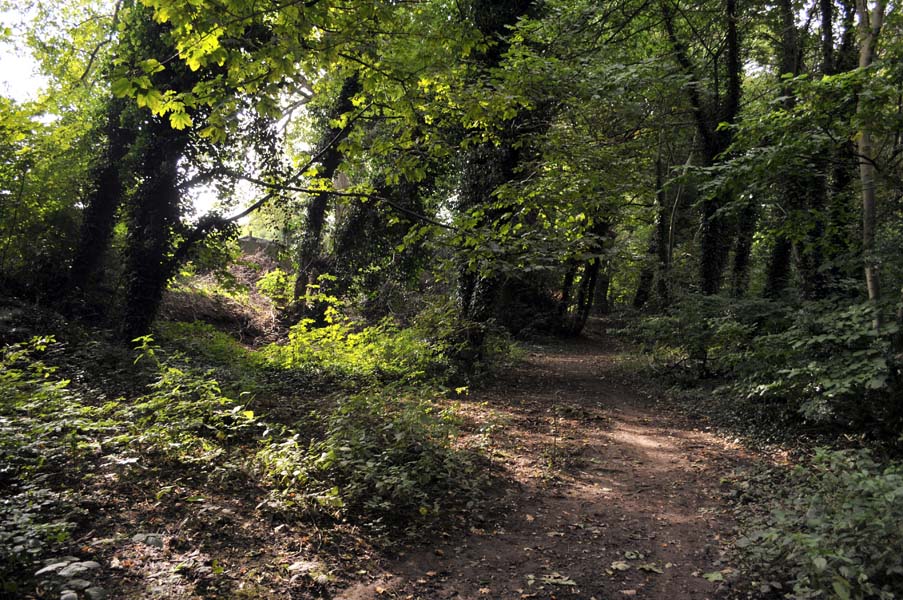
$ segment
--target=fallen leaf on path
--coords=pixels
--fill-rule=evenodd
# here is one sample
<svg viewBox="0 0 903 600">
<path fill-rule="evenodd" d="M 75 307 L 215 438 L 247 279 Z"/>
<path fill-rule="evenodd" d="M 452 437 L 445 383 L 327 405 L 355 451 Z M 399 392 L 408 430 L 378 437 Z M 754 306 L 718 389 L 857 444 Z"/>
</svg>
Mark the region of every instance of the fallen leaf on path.
<svg viewBox="0 0 903 600">
<path fill-rule="evenodd" d="M 724 578 L 723 574 L 719 571 L 714 572 L 706 573 L 701 576 L 709 582 L 723 582 Z"/>
<path fill-rule="evenodd" d="M 628 589 L 624 590 L 619 591 L 622 595 L 629 596 L 636 596 L 637 592 L 635 589 Z"/>
<path fill-rule="evenodd" d="M 541 581 L 544 583 L 552 585 L 569 586 L 576 586 L 577 584 L 574 580 L 560 574 L 556 572 L 548 576 L 543 577 Z"/>
<path fill-rule="evenodd" d="M 662 574 L 663 570 L 653 563 L 646 563 L 639 566 L 638 569 L 642 571 L 651 572 Z"/>
<path fill-rule="evenodd" d="M 623 561 L 615 561 L 611 563 L 610 567 L 615 570 L 620 571 L 626 571 L 630 569 L 630 565 Z"/>
</svg>

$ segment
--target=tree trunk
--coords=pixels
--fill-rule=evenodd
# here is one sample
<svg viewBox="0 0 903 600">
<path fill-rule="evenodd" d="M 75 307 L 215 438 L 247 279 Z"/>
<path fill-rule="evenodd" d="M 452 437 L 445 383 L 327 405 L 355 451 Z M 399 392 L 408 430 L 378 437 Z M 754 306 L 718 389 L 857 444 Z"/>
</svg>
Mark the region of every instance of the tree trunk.
<svg viewBox="0 0 903 600">
<path fill-rule="evenodd" d="M 598 314 L 607 315 L 611 313 L 611 303 L 609 297 L 610 285 L 611 281 L 610 268 L 606 261 L 603 265 L 600 259 L 598 282 L 594 293 L 595 299 L 594 304 L 597 308 Z"/>
<path fill-rule="evenodd" d="M 131 202 L 128 220 L 128 233 L 126 253 L 126 295 L 122 334 L 127 342 L 147 333 L 159 307 L 165 287 L 171 276 L 167 255 L 171 248 L 172 234 L 179 221 L 178 161 L 181 156 L 180 144 L 166 143 L 166 133 L 159 130 L 164 127 L 169 128 L 168 122 L 150 130 L 160 135 L 150 143 L 154 148 L 143 157 L 142 181 Z"/>
<path fill-rule="evenodd" d="M 789 239 L 785 236 L 779 235 L 775 240 L 768 263 L 765 287 L 763 293 L 764 298 L 776 299 L 780 298 L 787 287 L 790 279 L 793 245 Z"/>
<path fill-rule="evenodd" d="M 752 202 L 746 202 L 740 212 L 734 251 L 734 258 L 731 287 L 732 295 L 737 298 L 745 296 L 749 285 L 750 258 L 757 221 L 756 205 Z"/>
<path fill-rule="evenodd" d="M 685 44 L 678 38 L 674 22 L 674 12 L 667 0 L 661 3 L 664 24 L 678 63 L 686 75 L 693 78 L 694 84 L 687 86 L 688 96 L 701 141 L 703 166 L 711 166 L 730 147 L 732 135 L 730 128 L 718 128 L 719 123 L 734 123 L 740 107 L 742 67 L 740 53 L 737 0 L 725 0 L 726 54 L 727 87 L 723 104 L 713 109 L 706 106 L 696 83 L 699 79 Z M 717 195 L 703 201 L 700 246 L 699 278 L 701 291 L 708 295 L 720 292 L 730 247 L 729 232 L 719 211 L 730 199 Z M 717 67 L 717 55 L 713 59 Z"/>
<path fill-rule="evenodd" d="M 869 300 L 875 307 L 875 328 L 880 329 L 881 323 L 880 314 L 877 305 L 881 297 L 879 265 L 875 252 L 875 241 L 877 222 L 876 178 L 875 153 L 867 117 L 868 109 L 864 97 L 860 96 L 857 108 L 862 124 L 858 137 L 859 168 L 861 188 L 863 225 L 862 230 L 862 247 L 866 284 Z M 859 21 L 860 43 L 859 68 L 863 70 L 868 69 L 872 64 L 877 43 L 883 23 L 887 0 L 878 0 L 870 14 L 867 0 L 856 0 L 856 4 Z"/>
<path fill-rule="evenodd" d="M 315 305 L 304 300 L 318 282 L 322 269 L 321 250 L 323 231 L 330 200 L 332 196 L 329 192 L 322 192 L 312 196 L 307 207 L 304 229 L 297 256 L 297 272 L 294 290 L 294 299 L 297 307 L 303 313 L 308 313 Z M 353 110 L 352 99 L 360 90 L 359 78 L 356 73 L 345 78 L 335 103 L 327 109 L 322 117 L 323 131 L 315 152 L 323 152 L 318 165 L 318 176 L 330 180 L 334 178 L 343 159 L 339 145 L 348 132 L 331 125 L 332 121 Z"/>
<path fill-rule="evenodd" d="M 564 322 L 568 313 L 571 301 L 571 296 L 575 279 L 577 274 L 578 268 L 576 261 L 572 261 L 565 272 L 561 291 L 561 295 L 557 309 L 559 320 Z"/>
<path fill-rule="evenodd" d="M 671 288 L 670 290 L 671 276 L 672 234 L 671 229 L 672 225 L 671 211 L 667 203 L 668 195 L 664 187 L 664 166 L 661 160 L 656 160 L 656 205 L 657 211 L 656 215 L 657 259 L 657 282 L 656 289 L 658 297 L 658 305 L 664 307 L 670 304 Z"/>
<path fill-rule="evenodd" d="M 91 176 L 93 186 L 88 195 L 79 240 L 69 274 L 69 290 L 73 293 L 82 293 L 89 287 L 89 283 L 109 245 L 114 227 L 117 211 L 122 203 L 124 194 L 124 188 L 121 175 L 122 164 L 134 137 L 131 131 L 122 126 L 121 119 L 126 100 L 118 99 L 109 99 L 106 118 L 103 130 L 106 140 L 106 147 L 104 153 L 93 170 Z"/>
</svg>

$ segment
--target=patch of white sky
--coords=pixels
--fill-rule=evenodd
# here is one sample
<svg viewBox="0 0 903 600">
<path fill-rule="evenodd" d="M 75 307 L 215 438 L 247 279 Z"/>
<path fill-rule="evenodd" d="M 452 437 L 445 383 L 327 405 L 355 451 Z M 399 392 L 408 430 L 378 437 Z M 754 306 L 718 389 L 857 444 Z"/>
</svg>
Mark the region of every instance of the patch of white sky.
<svg viewBox="0 0 903 600">
<path fill-rule="evenodd" d="M 30 19 L 28 11 L 1 10 L 0 15 L 0 28 L 4 29 L 4 34 L 0 40 L 0 93 L 20 103 L 36 100 L 42 88 L 46 85 L 47 81 L 39 72 L 39 65 L 27 48 L 24 43 L 17 43 L 18 36 Z"/>
</svg>

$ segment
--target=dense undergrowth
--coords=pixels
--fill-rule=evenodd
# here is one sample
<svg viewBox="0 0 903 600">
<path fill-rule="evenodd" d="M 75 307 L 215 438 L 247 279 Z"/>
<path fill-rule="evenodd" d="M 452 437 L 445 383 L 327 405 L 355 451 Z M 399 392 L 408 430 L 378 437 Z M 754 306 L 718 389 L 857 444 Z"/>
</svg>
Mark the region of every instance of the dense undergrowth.
<svg viewBox="0 0 903 600">
<path fill-rule="evenodd" d="M 741 491 L 739 514 L 743 532 L 734 543 L 734 559 L 742 567 L 744 578 L 737 591 L 743 596 L 761 598 L 891 599 L 900 597 L 903 579 L 903 464 L 879 459 L 873 451 L 818 448 L 812 456 L 800 461 L 790 470 L 760 466 L 742 475 L 737 483 Z"/>
<path fill-rule="evenodd" d="M 875 308 L 868 303 L 853 304 L 842 298 L 792 304 L 764 299 L 687 295 L 663 315 L 644 318 L 627 328 L 627 332 L 642 345 L 653 360 L 653 368 L 670 376 L 672 382 L 693 388 L 703 382 L 713 382 L 717 395 L 784 412 L 807 426 L 846 432 L 864 432 L 885 440 L 895 437 L 903 420 L 903 406 L 894 398 L 900 392 L 901 360 L 894 352 L 894 339 L 898 332 L 895 323 L 885 323 L 878 334 L 874 328 Z"/>
<path fill-rule="evenodd" d="M 0 479 L 5 490 L 0 528 L 0 588 L 7 593 L 26 590 L 37 560 L 66 550 L 74 533 L 90 525 L 79 491 L 106 466 L 140 464 L 142 469 L 196 469 L 211 481 L 246 480 L 266 491 L 266 504 L 286 519 L 340 520 L 366 524 L 371 532 L 406 531 L 414 533 L 440 518 L 478 503 L 484 479 L 475 453 L 456 442 L 458 421 L 453 405 L 443 399 L 449 377 L 455 374 L 448 344 L 416 327 L 402 328 L 386 319 L 372 326 L 359 325 L 331 309 L 326 325 L 316 329 L 304 320 L 293 328 L 285 342 L 251 350 L 212 326 L 199 323 L 161 323 L 156 338 L 141 337 L 133 354 L 96 339 L 90 343 L 61 343 L 48 336 L 6 346 L 0 361 Z M 302 413 L 279 410 L 281 404 L 304 408 Z M 82 331 L 77 338 L 103 333 Z"/>
</svg>

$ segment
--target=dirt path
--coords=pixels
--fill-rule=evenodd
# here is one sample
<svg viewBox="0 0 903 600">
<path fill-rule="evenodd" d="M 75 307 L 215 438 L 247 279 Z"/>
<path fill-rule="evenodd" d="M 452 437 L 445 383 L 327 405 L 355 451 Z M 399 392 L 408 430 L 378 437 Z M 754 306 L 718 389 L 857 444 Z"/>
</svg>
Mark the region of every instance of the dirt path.
<svg viewBox="0 0 903 600">
<path fill-rule="evenodd" d="M 452 535 L 381 566 L 381 572 L 361 575 L 362 580 L 336 595 L 340 600 L 405 599 L 567 598 L 597 600 L 628 597 L 675 600 L 715 598 L 718 586 L 701 576 L 720 569 L 720 543 L 732 526 L 719 480 L 744 459 L 742 451 L 683 417 L 661 409 L 616 379 L 613 355 L 592 341 L 583 340 L 537 351 L 492 386 L 468 399 L 465 408 L 476 421 L 497 430 L 492 436 L 493 459 L 512 482 L 497 505 L 492 526 Z"/>
</svg>

